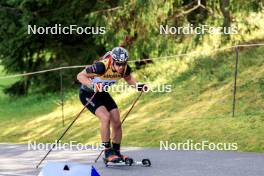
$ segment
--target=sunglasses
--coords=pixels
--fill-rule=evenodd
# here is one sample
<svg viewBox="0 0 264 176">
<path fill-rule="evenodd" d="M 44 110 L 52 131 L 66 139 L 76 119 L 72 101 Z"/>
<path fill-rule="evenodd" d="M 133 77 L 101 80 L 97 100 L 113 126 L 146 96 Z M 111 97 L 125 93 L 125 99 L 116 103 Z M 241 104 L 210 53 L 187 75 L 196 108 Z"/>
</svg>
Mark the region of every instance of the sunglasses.
<svg viewBox="0 0 264 176">
<path fill-rule="evenodd" d="M 127 62 L 114 62 L 116 66 L 123 66 L 127 65 Z"/>
</svg>

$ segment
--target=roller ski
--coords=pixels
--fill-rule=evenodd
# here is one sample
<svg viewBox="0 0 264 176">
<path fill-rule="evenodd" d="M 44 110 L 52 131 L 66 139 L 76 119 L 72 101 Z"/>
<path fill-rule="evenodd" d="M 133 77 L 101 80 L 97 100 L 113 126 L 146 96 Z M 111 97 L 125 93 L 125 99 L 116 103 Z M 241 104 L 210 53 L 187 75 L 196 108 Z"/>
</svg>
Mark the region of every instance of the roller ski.
<svg viewBox="0 0 264 176">
<path fill-rule="evenodd" d="M 106 167 L 111 166 L 121 165 L 128 166 L 136 165 L 148 167 L 151 166 L 151 163 L 149 159 L 142 159 L 142 161 L 135 161 L 131 158 L 125 155 L 121 155 L 120 152 L 121 151 L 114 151 L 114 154 L 109 156 L 107 156 L 107 153 L 106 155 L 107 157 L 103 158 L 103 161 Z"/>
</svg>

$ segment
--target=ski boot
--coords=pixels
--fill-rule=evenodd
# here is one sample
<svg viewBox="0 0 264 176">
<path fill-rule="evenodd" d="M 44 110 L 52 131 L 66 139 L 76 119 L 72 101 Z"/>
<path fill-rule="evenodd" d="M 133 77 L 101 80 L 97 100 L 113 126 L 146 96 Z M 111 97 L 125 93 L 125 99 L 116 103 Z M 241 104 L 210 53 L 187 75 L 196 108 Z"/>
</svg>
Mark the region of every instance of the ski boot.
<svg viewBox="0 0 264 176">
<path fill-rule="evenodd" d="M 120 152 L 120 150 L 114 150 L 115 155 L 116 155 L 121 158 L 122 161 L 126 163 L 125 164 L 130 166 L 134 163 L 133 159 L 126 155 L 122 155 Z"/>
<path fill-rule="evenodd" d="M 103 159 L 105 164 L 107 164 L 109 162 L 115 163 L 119 163 L 122 162 L 122 158 L 121 160 L 120 156 L 116 155 L 113 149 L 112 148 L 109 148 L 105 149 L 105 157 Z"/>
</svg>

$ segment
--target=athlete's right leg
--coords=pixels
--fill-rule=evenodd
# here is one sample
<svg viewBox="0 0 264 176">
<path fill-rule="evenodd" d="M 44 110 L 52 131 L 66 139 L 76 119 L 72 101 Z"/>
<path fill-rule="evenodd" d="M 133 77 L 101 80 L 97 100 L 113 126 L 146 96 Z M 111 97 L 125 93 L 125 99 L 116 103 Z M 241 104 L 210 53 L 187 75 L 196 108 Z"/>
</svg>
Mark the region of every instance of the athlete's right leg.
<svg viewBox="0 0 264 176">
<path fill-rule="evenodd" d="M 95 114 L 99 119 L 101 124 L 101 136 L 102 142 L 105 148 L 105 157 L 108 161 L 113 162 L 119 162 L 121 158 L 115 154 L 115 153 L 111 146 L 110 137 L 110 120 L 111 116 L 109 112 L 106 108 L 105 106 L 101 106 L 96 109 Z"/>
<path fill-rule="evenodd" d="M 101 126 L 100 131 L 101 129 L 101 136 L 102 142 L 110 142 L 110 116 L 111 118 L 110 114 L 105 107 L 106 106 L 101 106 L 97 108 L 95 112 L 95 115 L 99 118 Z"/>
<path fill-rule="evenodd" d="M 105 99 L 105 94 L 100 92 L 97 92 L 92 100 L 92 102 L 87 105 L 88 100 L 94 95 L 94 92 L 89 92 L 82 90 L 80 92 L 80 99 L 83 105 L 86 105 L 88 110 L 94 114 L 99 118 L 101 127 L 100 126 L 101 136 L 102 142 L 105 148 L 105 157 L 108 161 L 117 162 L 121 159 L 117 156 L 112 149 L 110 141 L 110 117 L 111 117 L 109 112 L 104 105 L 103 101 L 101 101 Z"/>
</svg>

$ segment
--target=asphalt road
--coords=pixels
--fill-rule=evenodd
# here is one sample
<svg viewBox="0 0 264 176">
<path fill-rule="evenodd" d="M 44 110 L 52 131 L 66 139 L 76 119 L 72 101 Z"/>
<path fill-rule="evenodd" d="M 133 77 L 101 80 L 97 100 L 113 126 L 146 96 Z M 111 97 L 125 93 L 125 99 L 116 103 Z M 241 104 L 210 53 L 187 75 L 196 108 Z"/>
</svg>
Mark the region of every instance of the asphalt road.
<svg viewBox="0 0 264 176">
<path fill-rule="evenodd" d="M 97 163 L 93 163 L 93 160 L 97 157 L 98 151 L 87 150 L 77 151 L 53 151 L 44 162 L 42 166 L 49 162 L 71 162 L 92 165 L 96 168 L 100 175 L 107 176 L 119 176 L 123 175 L 134 176 L 142 175 L 147 176 L 208 176 L 264 176 L 264 154 L 256 153 L 229 152 L 209 151 L 161 151 L 157 148 L 125 148 L 124 153 L 132 157 L 136 160 L 140 160 L 143 158 L 147 158 L 151 159 L 152 165 L 151 167 L 132 166 L 118 166 L 105 168 L 101 158 Z M 41 169 L 34 168 L 41 158 L 45 155 L 46 151 L 40 151 L 28 150 L 27 145 L 17 144 L 0 144 L 0 175 L 9 176 L 27 176 L 38 175 Z"/>
</svg>

